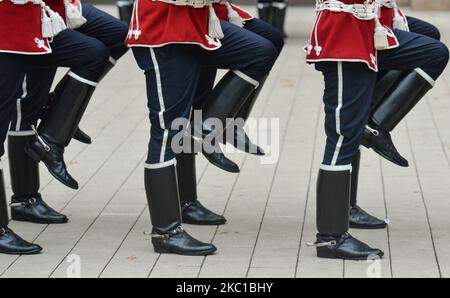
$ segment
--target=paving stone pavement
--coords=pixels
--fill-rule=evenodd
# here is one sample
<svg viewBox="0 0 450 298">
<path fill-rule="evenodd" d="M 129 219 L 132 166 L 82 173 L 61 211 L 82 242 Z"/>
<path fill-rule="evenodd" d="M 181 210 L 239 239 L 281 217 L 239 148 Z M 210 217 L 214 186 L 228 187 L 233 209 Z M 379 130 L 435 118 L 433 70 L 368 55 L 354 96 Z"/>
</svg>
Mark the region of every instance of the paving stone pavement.
<svg viewBox="0 0 450 298">
<path fill-rule="evenodd" d="M 10 226 L 24 237 L 42 245 L 45 249 L 40 256 L 20 257 L 0 255 L 0 277 L 70 277 L 79 273 L 84 277 L 352 277 L 369 277 L 378 274 L 383 277 L 450 277 L 450 199 L 450 71 L 449 67 L 435 87 L 398 128 L 394 134 L 399 150 L 410 160 L 411 168 L 398 168 L 382 160 L 370 151 L 363 151 L 359 200 L 362 206 L 373 213 L 390 219 L 390 229 L 382 231 L 351 231 L 358 237 L 385 250 L 386 256 L 380 263 L 352 262 L 316 259 L 314 250 L 305 244 L 315 236 L 315 182 L 324 146 L 322 95 L 323 85 L 321 75 L 305 63 L 302 48 L 309 34 L 313 16 L 313 8 L 294 8 L 289 11 L 287 29 L 289 37 L 286 47 L 268 81 L 255 108 L 253 116 L 274 119 L 276 125 L 267 127 L 267 132 L 279 133 L 279 150 L 275 147 L 271 153 L 280 155 L 275 163 L 263 164 L 260 158 L 237 153 L 228 155 L 243 168 L 239 175 L 225 173 L 208 164 L 201 156 L 198 162 L 199 195 L 204 204 L 226 216 L 230 223 L 221 227 L 187 227 L 192 234 L 201 239 L 212 242 L 220 248 L 217 254 L 207 257 L 186 257 L 156 254 L 152 250 L 149 236 L 150 224 L 143 184 L 143 166 L 149 134 L 144 79 L 129 53 L 99 87 L 80 126 L 93 137 L 94 144 L 89 146 L 73 142 L 65 155 L 70 169 L 81 185 L 80 191 L 69 190 L 53 179 L 42 169 L 42 194 L 50 204 L 70 217 L 70 223 L 56 226 L 36 225 L 12 222 Z M 412 15 L 433 22 L 442 30 L 444 42 L 450 39 L 449 12 L 425 12 L 407 11 Z M 111 6 L 100 6 L 115 15 L 115 8 Z M 7 190 L 11 195 L 9 180 L 6 176 Z M 6 174 L 8 169 L 6 156 L 4 160 Z M 80 273 L 75 265 L 81 261 Z"/>
</svg>

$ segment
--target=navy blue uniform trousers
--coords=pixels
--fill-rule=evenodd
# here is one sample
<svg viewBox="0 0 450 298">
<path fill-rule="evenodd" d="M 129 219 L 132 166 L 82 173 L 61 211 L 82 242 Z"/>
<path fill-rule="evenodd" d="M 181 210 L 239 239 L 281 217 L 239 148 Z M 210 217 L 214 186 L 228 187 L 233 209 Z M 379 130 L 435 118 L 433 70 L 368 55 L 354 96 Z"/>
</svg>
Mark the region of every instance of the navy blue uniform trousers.
<svg viewBox="0 0 450 298">
<path fill-rule="evenodd" d="M 321 169 L 335 171 L 346 170 L 350 169 L 352 160 L 358 149 L 363 132 L 368 119 L 376 81 L 377 73 L 369 69 L 366 64 L 360 63 L 338 62 L 324 62 L 316 64 L 316 69 L 323 73 L 325 81 L 324 101 L 326 118 L 325 123 L 325 129 L 327 137 L 325 152 Z M 380 71 L 395 70 L 410 71 L 415 70 L 432 84 L 441 74 L 448 63 L 449 55 L 447 47 L 437 40 L 417 33 L 393 30 L 401 45 L 397 48 L 378 52 L 378 62 Z"/>
<path fill-rule="evenodd" d="M 276 59 L 279 56 L 284 46 L 284 39 L 281 32 L 272 26 L 265 22 L 258 19 L 252 19 L 254 20 L 247 21 L 244 26 L 244 29 L 248 30 L 268 40 L 272 43 L 276 50 Z M 205 100 L 214 87 L 215 80 L 217 73 L 217 68 L 213 68 L 203 67 L 200 75 L 199 84 L 197 90 L 197 94 L 195 98 L 193 103 L 194 109 L 201 109 L 206 104 Z"/>
<path fill-rule="evenodd" d="M 125 41 L 128 31 L 127 26 L 115 18 L 91 5 L 83 4 L 82 9 L 83 16 L 87 19 L 87 23 L 77 30 L 67 30 L 60 33 L 51 44 L 53 53 L 42 57 L 38 59 L 39 63 L 35 63 L 27 72 L 26 77 L 22 79 L 19 94 L 16 100 L 16 111 L 13 115 L 10 134 L 22 134 L 31 133 L 31 126 L 36 124 L 42 112 L 42 108 L 47 102 L 56 71 L 58 67 L 68 67 L 73 74 L 77 77 L 91 82 L 95 85 L 104 73 L 108 60 L 113 64 L 129 50 L 125 45 Z"/>
<path fill-rule="evenodd" d="M 133 48 L 133 52 L 140 68 L 145 72 L 146 78 L 151 127 L 150 138 L 146 167 L 151 168 L 165 167 L 175 163 L 175 154 L 172 148 L 171 140 L 180 130 L 171 126 L 175 119 L 189 119 L 203 69 L 207 68 L 214 69 L 231 69 L 250 82 L 259 81 L 269 73 L 277 58 L 277 51 L 272 42 L 254 33 L 227 22 L 220 22 L 225 35 L 221 41 L 222 45 L 219 49 L 212 51 L 207 51 L 196 45 L 173 44 L 158 48 Z"/>
</svg>

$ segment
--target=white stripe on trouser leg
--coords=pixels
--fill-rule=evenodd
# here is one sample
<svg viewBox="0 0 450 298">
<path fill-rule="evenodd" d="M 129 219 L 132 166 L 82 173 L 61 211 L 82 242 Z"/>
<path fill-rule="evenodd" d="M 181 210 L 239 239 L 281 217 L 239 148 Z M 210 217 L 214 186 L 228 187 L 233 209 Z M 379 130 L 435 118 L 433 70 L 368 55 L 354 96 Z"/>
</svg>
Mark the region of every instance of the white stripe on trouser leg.
<svg viewBox="0 0 450 298">
<path fill-rule="evenodd" d="M 336 121 L 336 132 L 339 136 L 338 142 L 337 142 L 334 155 L 332 161 L 331 165 L 334 166 L 336 165 L 342 145 L 344 141 L 344 137 L 341 132 L 341 111 L 343 104 L 343 87 L 344 89 L 343 83 L 344 85 L 343 78 L 343 66 L 342 62 L 338 62 L 338 105 L 336 109 L 335 115 Z"/>
<path fill-rule="evenodd" d="M 165 163 L 165 154 L 167 146 L 167 143 L 169 135 L 169 131 L 166 127 L 164 119 L 165 107 L 162 85 L 161 75 L 159 66 L 154 49 L 150 47 L 150 51 L 152 62 L 154 67 L 156 80 L 158 97 L 160 106 L 160 110 L 159 115 L 160 126 L 164 131 L 163 140 L 162 140 L 160 156 L 160 163 Z"/>
<path fill-rule="evenodd" d="M 20 131 L 21 127 L 22 117 L 22 109 L 21 104 L 22 100 L 26 98 L 28 94 L 27 89 L 27 75 L 25 75 L 24 80 L 22 84 L 22 91 L 23 91 L 21 96 L 17 101 L 17 112 L 16 127 L 15 131 Z"/>
</svg>

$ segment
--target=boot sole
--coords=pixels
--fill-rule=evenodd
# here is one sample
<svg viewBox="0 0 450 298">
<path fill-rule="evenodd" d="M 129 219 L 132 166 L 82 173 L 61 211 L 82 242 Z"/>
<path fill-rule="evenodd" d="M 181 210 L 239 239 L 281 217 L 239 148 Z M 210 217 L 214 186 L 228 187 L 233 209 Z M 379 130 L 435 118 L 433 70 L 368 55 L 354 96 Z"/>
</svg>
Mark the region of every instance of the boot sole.
<svg viewBox="0 0 450 298">
<path fill-rule="evenodd" d="M 9 251 L 1 250 L 0 248 L 0 254 L 13 255 L 17 255 L 21 256 L 22 255 L 36 255 L 41 253 L 42 251 L 42 249 L 37 249 L 33 251 L 25 252 L 19 252 Z"/>
<path fill-rule="evenodd" d="M 239 167 L 235 170 L 228 169 L 224 167 L 218 163 L 217 163 L 213 160 L 209 158 L 208 157 L 207 155 L 203 154 L 208 161 L 213 165 L 217 167 L 218 167 L 218 168 L 230 173 L 240 173 L 240 171 Z"/>
<path fill-rule="evenodd" d="M 202 221 L 197 222 L 191 221 L 183 221 L 183 223 L 191 225 L 206 226 L 218 226 L 225 225 L 227 223 L 226 219 L 225 221 L 217 222 L 200 222 Z"/>
<path fill-rule="evenodd" d="M 406 168 L 409 167 L 409 162 L 407 165 L 403 165 L 398 163 L 382 152 L 374 147 L 372 147 L 372 150 L 376 152 L 379 155 L 385 159 L 389 161 L 394 164 L 398 165 L 398 166 Z"/>
<path fill-rule="evenodd" d="M 168 248 L 164 247 L 154 246 L 154 250 L 156 253 L 163 254 L 173 254 L 189 256 L 205 256 L 213 254 L 218 250 L 216 248 L 200 252 L 184 252 L 178 251 Z"/>
<path fill-rule="evenodd" d="M 69 220 L 68 219 L 64 221 L 53 221 L 39 220 L 26 218 L 22 216 L 12 215 L 11 214 L 11 218 L 13 221 L 26 222 L 37 224 L 65 224 L 69 222 Z"/>
<path fill-rule="evenodd" d="M 45 165 L 49 173 L 57 180 L 64 185 L 72 189 L 77 190 L 79 189 L 79 185 L 73 185 L 73 186 L 66 183 L 59 177 L 53 173 L 44 161 L 42 160 L 40 155 L 33 150 L 27 147 L 26 146 L 24 150 L 27 155 L 36 162 L 38 163 L 41 162 Z"/>
<path fill-rule="evenodd" d="M 382 226 L 381 225 L 375 226 L 364 226 L 354 225 L 350 224 L 350 228 L 352 229 L 367 230 L 378 230 L 385 229 L 389 226 L 386 224 Z"/>
<path fill-rule="evenodd" d="M 347 257 L 339 256 L 333 253 L 331 253 L 328 251 L 322 251 L 319 249 L 317 249 L 317 256 L 318 258 L 329 259 L 349 260 L 352 261 L 364 261 L 368 260 L 368 257 Z M 384 257 L 384 253 L 378 255 L 378 257 L 382 258 Z"/>
</svg>

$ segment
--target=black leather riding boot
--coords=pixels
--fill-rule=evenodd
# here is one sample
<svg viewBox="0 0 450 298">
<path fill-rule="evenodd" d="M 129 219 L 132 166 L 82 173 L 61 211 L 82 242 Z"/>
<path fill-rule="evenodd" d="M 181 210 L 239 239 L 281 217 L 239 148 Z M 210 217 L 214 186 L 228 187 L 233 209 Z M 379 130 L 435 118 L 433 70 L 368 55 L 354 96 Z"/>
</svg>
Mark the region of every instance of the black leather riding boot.
<svg viewBox="0 0 450 298">
<path fill-rule="evenodd" d="M 216 137 L 222 135 L 229 123 L 227 123 L 227 119 L 234 119 L 238 112 L 249 97 L 255 90 L 259 86 L 259 82 L 238 71 L 229 71 L 215 87 L 209 96 L 203 109 L 203 120 L 202 127 L 193 126 L 197 135 L 205 137 L 207 135 Z M 219 125 L 220 124 L 223 126 L 219 129 L 214 125 Z M 218 122 L 216 123 L 209 122 L 214 119 Z"/>
<path fill-rule="evenodd" d="M 197 189 L 197 181 L 195 155 L 194 153 L 181 153 L 177 155 L 177 171 L 179 191 L 181 204 L 181 208 L 183 223 L 197 225 L 222 225 L 226 223 L 226 219 L 224 217 L 213 212 L 204 207 L 198 200 Z"/>
<path fill-rule="evenodd" d="M 63 78 L 56 88 L 53 102 L 48 112 L 41 122 L 38 129 L 38 134 L 27 145 L 25 150 L 30 157 L 36 161 L 42 161 L 46 166 L 51 174 L 62 183 L 71 188 L 78 189 L 78 183 L 68 172 L 63 156 L 65 147 L 67 147 L 78 128 L 79 123 L 94 92 L 96 84 L 82 81 L 74 75 L 70 73 Z"/>
<path fill-rule="evenodd" d="M 234 162 L 228 158 L 226 156 L 222 150 L 219 144 L 214 140 L 213 140 L 211 145 L 212 145 L 214 150 L 206 150 L 203 146 L 202 151 L 202 153 L 205 158 L 213 165 L 227 172 L 234 173 L 240 173 L 240 169 L 238 165 Z"/>
<path fill-rule="evenodd" d="M 24 240 L 8 228 L 8 223 L 7 200 L 5 191 L 5 187 L 3 177 L 3 170 L 0 169 L 0 254 L 23 255 L 29 255 L 41 253 L 42 249 L 39 245 L 32 244 Z"/>
<path fill-rule="evenodd" d="M 152 242 L 156 253 L 171 253 L 183 255 L 208 255 L 213 253 L 217 250 L 215 246 L 211 244 L 201 242 L 193 238 L 183 229 L 178 187 L 177 174 L 175 165 L 163 168 L 145 169 L 145 185 L 147 197 L 153 227 Z"/>
<path fill-rule="evenodd" d="M 398 124 L 406 116 L 434 85 L 433 79 L 427 75 L 422 69 L 416 69 L 405 75 L 400 81 L 397 86 L 382 102 L 376 109 L 373 114 L 364 134 L 362 144 L 367 147 L 372 149 L 381 156 L 390 161 L 400 166 L 405 167 L 409 166 L 408 161 L 399 154 L 391 138 L 390 133 Z"/>
<path fill-rule="evenodd" d="M 259 19 L 268 23 L 271 24 L 273 23 L 273 14 L 272 3 L 258 3 L 258 6 L 257 4 Z"/>
<path fill-rule="evenodd" d="M 92 144 L 92 140 L 90 136 L 78 127 L 74 134 L 73 139 L 85 144 Z M 110 60 L 105 69 L 102 75 L 99 80 L 100 81 L 115 67 L 116 61 L 111 57 L 110 56 Z"/>
<path fill-rule="evenodd" d="M 122 1 L 117 1 L 116 4 L 117 7 L 119 12 L 119 18 L 120 20 L 128 25 L 130 24 L 132 18 L 134 3 L 134 1 L 126 0 Z"/>
<path fill-rule="evenodd" d="M 381 104 L 386 97 L 388 93 L 392 92 L 393 88 L 395 88 L 399 81 L 402 75 L 403 71 L 394 70 L 390 70 L 383 74 L 381 74 L 377 81 L 375 88 L 374 97 L 372 105 L 372 111 L 375 111 L 377 107 Z"/>
<path fill-rule="evenodd" d="M 361 155 L 361 151 L 359 150 L 353 159 L 352 166 L 351 182 L 350 195 L 350 215 L 349 220 L 350 228 L 357 229 L 383 229 L 387 227 L 387 223 L 386 220 L 381 220 L 369 214 L 357 205 L 358 186 L 359 178 L 359 174 Z"/>
<path fill-rule="evenodd" d="M 320 169 L 317 186 L 317 227 L 318 231 L 316 245 L 318 257 L 323 258 L 358 260 L 364 260 L 371 256 L 383 257 L 383 252 L 377 249 L 373 249 L 348 234 L 349 227 L 350 201 L 351 170 L 341 171 L 329 171 Z"/>
<path fill-rule="evenodd" d="M 248 153 L 260 156 L 266 155 L 265 154 L 264 150 L 257 145 L 253 144 L 248 136 L 245 131 L 243 126 L 235 127 L 233 133 L 234 137 L 233 141 L 226 138 L 228 132 L 225 132 L 225 140 L 234 146 L 238 149 L 247 153 Z M 260 85 L 256 89 L 249 97 L 245 102 L 235 117 L 235 119 L 239 119 L 243 120 L 242 124 L 244 124 L 249 118 L 255 104 L 264 86 L 268 76 L 267 76 L 260 80 Z"/>
<path fill-rule="evenodd" d="M 25 153 L 24 149 L 27 143 L 35 136 L 31 130 L 32 135 L 26 135 L 19 133 L 16 134 L 12 132 L 8 137 L 8 152 L 10 167 L 11 184 L 13 193 L 11 207 L 11 216 L 13 220 L 44 224 L 58 224 L 65 223 L 69 220 L 65 215 L 58 213 L 44 202 L 39 192 L 40 184 L 39 166 L 37 162 L 32 159 Z"/>
<path fill-rule="evenodd" d="M 233 129 L 232 133 L 233 137 L 228 137 L 229 131 L 225 130 L 223 134 L 223 141 L 231 144 L 236 147 L 236 148 L 245 152 L 257 155 L 265 155 L 264 150 L 252 143 L 245 131 L 243 126 L 229 126 L 228 129 Z M 238 165 L 225 156 L 220 147 L 214 140 L 210 143 L 214 148 L 213 152 L 203 150 L 202 153 L 208 161 L 212 164 L 225 171 L 232 173 L 239 173 L 240 170 Z M 255 90 L 253 86 L 253 90 L 249 96 L 244 100 L 242 105 L 238 112 L 230 114 L 227 118 L 234 119 L 241 119 L 243 124 L 248 118 L 267 78 L 266 75 L 261 81 Z M 246 91 L 242 95 L 247 96 Z M 234 105 L 234 102 L 230 103 Z M 204 119 L 208 119 L 205 116 Z"/>
<path fill-rule="evenodd" d="M 287 34 L 285 32 L 285 22 L 288 3 L 287 1 L 276 1 L 272 3 L 273 7 L 273 15 L 274 13 L 273 20 L 273 26 L 278 29 L 282 33 L 285 38 L 287 38 Z"/>
<path fill-rule="evenodd" d="M 92 140 L 90 136 L 79 128 L 78 128 L 73 137 L 73 139 L 85 144 L 92 144 Z"/>
</svg>

